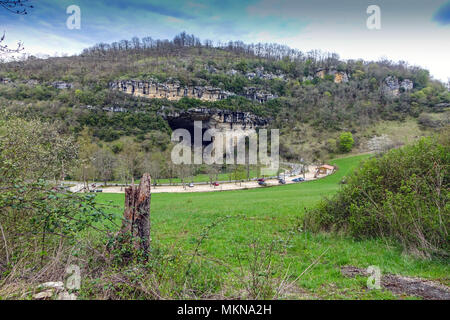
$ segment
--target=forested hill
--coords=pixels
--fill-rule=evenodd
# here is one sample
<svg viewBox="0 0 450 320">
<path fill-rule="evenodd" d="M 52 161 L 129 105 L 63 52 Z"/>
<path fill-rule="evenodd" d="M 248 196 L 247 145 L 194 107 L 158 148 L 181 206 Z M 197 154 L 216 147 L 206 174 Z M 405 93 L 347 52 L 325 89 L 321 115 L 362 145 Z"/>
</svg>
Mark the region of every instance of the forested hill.
<svg viewBox="0 0 450 320">
<path fill-rule="evenodd" d="M 218 43 L 208 40 L 202 41 L 194 36 L 182 33 L 171 40 L 155 40 L 149 37 L 141 39 L 137 38 L 106 44 L 102 43 L 84 50 L 81 55 L 41 59 L 31 56 L 24 60 L 0 63 L 0 106 L 15 112 L 63 121 L 67 131 L 78 133 L 87 126 L 100 141 L 112 142 L 125 136 L 131 136 L 141 142 L 150 139 L 149 135 L 159 135 L 157 139 L 161 145 L 166 144 L 171 129 L 168 124 L 158 113 L 162 107 L 185 109 L 200 107 L 249 111 L 259 116 L 268 118 L 272 127 L 285 128 L 284 135 L 290 137 L 292 129 L 303 130 L 308 134 L 314 131 L 334 137 L 341 131 L 351 131 L 357 135 L 362 129 L 383 120 L 391 121 L 422 117 L 423 123 L 440 126 L 444 123 L 441 116 L 438 121 L 428 118 L 430 113 L 445 113 L 450 103 L 450 93 L 443 83 L 431 79 L 428 71 L 403 62 L 397 63 L 387 60 L 374 62 L 359 60 L 341 60 L 337 54 L 316 51 L 304 52 L 275 44 L 245 44 L 241 42 Z M 232 93 L 223 100 L 213 101 L 185 98 L 175 101 L 137 97 L 110 88 L 111 81 L 151 81 L 162 85 L 175 82 L 185 87 L 215 88 Z M 284 142 L 283 151 L 286 157 L 294 157 L 304 151 L 300 141 L 298 147 Z M 261 102 L 249 93 L 264 95 L 271 98 Z M 318 150 L 326 146 L 318 140 Z"/>
</svg>

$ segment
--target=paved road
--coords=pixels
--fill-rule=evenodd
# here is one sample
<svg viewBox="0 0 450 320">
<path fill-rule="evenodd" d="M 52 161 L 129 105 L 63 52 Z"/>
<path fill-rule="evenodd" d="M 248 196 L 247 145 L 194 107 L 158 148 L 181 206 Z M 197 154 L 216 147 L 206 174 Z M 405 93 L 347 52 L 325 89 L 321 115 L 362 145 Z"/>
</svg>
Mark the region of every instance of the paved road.
<svg viewBox="0 0 450 320">
<path fill-rule="evenodd" d="M 183 186 L 179 185 L 164 185 L 152 186 L 152 193 L 175 193 L 198 192 L 211 192 L 218 191 L 235 190 L 253 188 L 262 188 L 255 179 L 251 181 L 237 182 L 219 182 L 219 186 L 213 186 L 207 183 L 194 183 L 194 187 Z M 95 183 L 97 189 L 101 189 L 103 193 L 124 193 L 125 185 L 113 186 L 103 186 L 103 183 Z M 316 166 L 310 166 L 308 169 L 309 172 L 305 174 L 305 180 L 308 181 L 315 180 L 314 174 L 316 170 Z M 71 182 L 77 184 L 69 189 L 74 192 L 84 192 L 84 184 L 77 182 Z M 278 179 L 275 178 L 266 180 L 267 186 L 280 186 Z M 286 176 L 286 184 L 293 184 L 292 179 L 300 177 L 303 177 L 303 174 L 297 174 L 290 177 Z M 90 184 L 90 189 L 96 189 L 92 188 L 92 184 Z M 325 177 L 322 175 L 317 178 Z"/>
<path fill-rule="evenodd" d="M 152 186 L 151 193 L 175 193 L 198 192 L 211 192 L 218 191 L 235 190 L 253 188 L 262 188 L 257 181 L 246 181 L 241 183 L 237 182 L 228 183 L 220 183 L 220 185 L 216 187 L 212 186 L 208 184 L 194 184 L 194 187 L 172 186 Z M 103 193 L 124 193 L 124 187 L 116 186 L 110 187 L 102 187 Z M 276 186 L 280 185 L 277 179 L 270 179 L 266 180 L 267 186 Z M 305 174 L 305 181 L 315 180 L 314 175 L 314 171 Z M 296 183 L 291 180 L 298 177 L 303 177 L 303 174 L 289 177 L 286 177 L 286 183 L 289 184 Z"/>
</svg>

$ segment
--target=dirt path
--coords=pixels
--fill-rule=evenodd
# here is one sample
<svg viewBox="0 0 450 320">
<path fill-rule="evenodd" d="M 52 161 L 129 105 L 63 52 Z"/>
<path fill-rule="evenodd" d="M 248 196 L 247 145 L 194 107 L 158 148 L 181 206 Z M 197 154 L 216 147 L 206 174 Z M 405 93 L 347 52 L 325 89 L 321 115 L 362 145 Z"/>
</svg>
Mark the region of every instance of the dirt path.
<svg viewBox="0 0 450 320">
<path fill-rule="evenodd" d="M 390 291 L 397 295 L 405 295 L 421 297 L 426 300 L 450 300 L 450 288 L 440 283 L 424 279 L 390 274 L 386 274 L 381 276 L 381 284 L 382 288 Z M 341 272 L 344 276 L 352 278 L 356 276 L 369 276 L 367 270 L 352 266 L 345 266 L 341 268 Z"/>
<path fill-rule="evenodd" d="M 152 186 L 151 193 L 175 193 L 198 192 L 210 192 L 219 191 L 236 190 L 254 188 L 261 188 L 257 181 L 247 181 L 240 183 L 221 183 L 219 186 L 215 187 L 208 184 L 194 184 L 194 187 L 172 186 Z M 112 186 L 110 187 L 100 187 L 103 191 L 103 193 L 124 193 L 124 187 L 117 186 Z M 278 186 L 279 184 L 277 179 L 269 179 L 271 180 L 266 180 L 267 186 Z M 305 174 L 305 181 L 315 180 L 313 171 Z M 298 175 L 290 177 L 286 177 L 286 184 L 296 183 L 291 180 L 298 177 L 303 177 L 303 175 Z"/>
</svg>

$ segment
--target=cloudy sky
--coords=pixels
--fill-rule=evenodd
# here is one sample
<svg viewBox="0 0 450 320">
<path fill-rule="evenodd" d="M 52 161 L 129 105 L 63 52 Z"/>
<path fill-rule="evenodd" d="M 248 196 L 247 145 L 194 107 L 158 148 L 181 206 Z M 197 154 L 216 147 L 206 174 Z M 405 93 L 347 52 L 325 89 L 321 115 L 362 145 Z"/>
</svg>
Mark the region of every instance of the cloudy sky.
<svg viewBox="0 0 450 320">
<path fill-rule="evenodd" d="M 84 48 L 99 42 L 110 42 L 137 37 L 151 36 L 155 39 L 171 38 L 182 30 L 202 38 L 217 41 L 242 40 L 246 42 L 276 42 L 305 51 L 316 49 L 338 53 L 343 59 L 360 58 L 373 61 L 382 58 L 406 61 L 412 65 L 419 65 L 428 69 L 435 78 L 446 81 L 450 75 L 450 1 L 445 0 L 261 0 L 184 0 L 30 0 L 34 7 L 27 15 L 16 15 L 0 7 L 0 31 L 6 31 L 7 43 L 13 45 L 16 40 L 24 41 L 27 54 L 46 54 L 79 53 Z M 69 5 L 78 5 L 81 10 L 81 30 L 69 30 L 66 25 L 68 15 L 65 11 Z M 366 12 L 369 5 L 378 5 L 381 10 L 381 30 L 368 30 L 366 23 L 370 15 Z"/>
</svg>

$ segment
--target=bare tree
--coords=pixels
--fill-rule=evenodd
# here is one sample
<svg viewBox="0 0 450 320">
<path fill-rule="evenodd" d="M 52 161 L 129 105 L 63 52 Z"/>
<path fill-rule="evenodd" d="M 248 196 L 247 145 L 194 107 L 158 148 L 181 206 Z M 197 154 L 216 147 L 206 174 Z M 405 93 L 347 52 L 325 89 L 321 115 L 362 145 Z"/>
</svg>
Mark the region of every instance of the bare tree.
<svg viewBox="0 0 450 320">
<path fill-rule="evenodd" d="M 141 163 L 141 170 L 144 172 L 148 172 L 153 178 L 153 183 L 155 187 L 157 183 L 157 179 L 159 179 L 161 175 L 162 168 L 161 167 L 162 160 L 160 154 L 153 154 L 151 155 L 147 154 Z"/>
<path fill-rule="evenodd" d="M 99 149 L 94 155 L 93 164 L 96 172 L 96 176 L 103 181 L 106 187 L 108 181 L 110 181 L 113 177 L 114 170 L 115 166 L 115 158 L 112 152 L 106 149 Z"/>
<path fill-rule="evenodd" d="M 192 166 L 191 165 L 181 164 L 179 165 L 177 165 L 176 168 L 177 175 L 179 178 L 182 184 L 184 189 L 186 189 L 186 179 L 192 176 L 193 170 Z"/>
<path fill-rule="evenodd" d="M 29 12 L 26 10 L 34 8 L 29 4 L 30 0 L 0 0 L 0 6 L 9 11 L 15 14 L 25 15 Z M 17 48 L 13 49 L 9 48 L 8 45 L 2 43 L 5 39 L 5 31 L 0 39 L 0 53 L 15 53 L 19 52 L 23 50 L 23 44 L 19 41 L 17 45 Z"/>
<path fill-rule="evenodd" d="M 207 172 L 209 179 L 210 185 L 214 184 L 213 183 L 213 181 L 217 181 L 218 179 L 218 175 L 220 172 L 220 167 L 217 165 L 214 164 L 207 166 Z"/>
<path fill-rule="evenodd" d="M 131 186 L 125 189 L 125 203 L 124 218 L 121 232 L 123 235 L 129 232 L 131 233 L 131 239 L 136 249 L 140 249 L 143 251 L 145 258 L 147 258 L 150 242 L 150 216 L 151 194 L 151 179 L 149 173 L 144 173 L 141 179 L 139 186 Z"/>
</svg>

